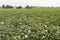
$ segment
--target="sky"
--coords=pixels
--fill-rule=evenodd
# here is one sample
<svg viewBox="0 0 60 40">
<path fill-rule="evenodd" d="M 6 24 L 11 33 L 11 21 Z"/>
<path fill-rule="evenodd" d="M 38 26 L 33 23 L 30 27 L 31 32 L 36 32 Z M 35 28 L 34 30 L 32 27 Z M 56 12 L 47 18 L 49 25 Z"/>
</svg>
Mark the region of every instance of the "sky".
<svg viewBox="0 0 60 40">
<path fill-rule="evenodd" d="M 8 5 L 19 6 L 23 6 L 23 7 L 27 5 L 32 6 L 41 6 L 52 7 L 52 6 L 55 7 L 60 6 L 60 0 L 0 0 L 0 6 L 4 4 L 4 5 Z"/>
</svg>

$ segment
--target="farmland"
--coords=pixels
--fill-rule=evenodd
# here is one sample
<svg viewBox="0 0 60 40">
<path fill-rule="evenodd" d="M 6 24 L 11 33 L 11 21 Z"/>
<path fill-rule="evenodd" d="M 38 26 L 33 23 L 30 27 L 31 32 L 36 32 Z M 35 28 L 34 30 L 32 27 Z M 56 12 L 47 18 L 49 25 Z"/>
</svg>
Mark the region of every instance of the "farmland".
<svg viewBox="0 0 60 40">
<path fill-rule="evenodd" d="M 0 9 L 0 40 L 60 40 L 60 8 L 34 8 L 32 9 Z"/>
</svg>

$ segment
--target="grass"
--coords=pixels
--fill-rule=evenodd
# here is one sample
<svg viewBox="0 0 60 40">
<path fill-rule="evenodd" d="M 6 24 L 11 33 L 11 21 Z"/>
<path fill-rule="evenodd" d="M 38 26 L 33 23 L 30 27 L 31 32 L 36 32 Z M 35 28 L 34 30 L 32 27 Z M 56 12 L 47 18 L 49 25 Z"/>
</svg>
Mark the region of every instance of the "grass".
<svg viewBox="0 0 60 40">
<path fill-rule="evenodd" d="M 0 9 L 0 40 L 60 40 L 60 8 L 34 8 L 32 9 Z"/>
</svg>

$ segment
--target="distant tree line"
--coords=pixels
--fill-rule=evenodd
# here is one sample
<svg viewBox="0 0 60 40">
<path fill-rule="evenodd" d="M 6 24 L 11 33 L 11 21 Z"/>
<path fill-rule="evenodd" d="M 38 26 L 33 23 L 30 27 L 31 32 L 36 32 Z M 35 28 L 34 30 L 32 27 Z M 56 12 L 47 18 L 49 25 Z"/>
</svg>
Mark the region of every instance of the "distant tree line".
<svg viewBox="0 0 60 40">
<path fill-rule="evenodd" d="M 13 8 L 20 9 L 24 7 L 21 6 L 17 6 L 19 7 L 14 6 L 16 7 L 9 5 L 2 5 L 2 8 Z M 29 9 L 34 7 L 28 5 L 24 8 L 28 8 Z"/>
<path fill-rule="evenodd" d="M 14 7 L 10 5 L 5 5 L 7 6 L 3 5 L 2 4 L 2 8 L 14 8 Z"/>
</svg>

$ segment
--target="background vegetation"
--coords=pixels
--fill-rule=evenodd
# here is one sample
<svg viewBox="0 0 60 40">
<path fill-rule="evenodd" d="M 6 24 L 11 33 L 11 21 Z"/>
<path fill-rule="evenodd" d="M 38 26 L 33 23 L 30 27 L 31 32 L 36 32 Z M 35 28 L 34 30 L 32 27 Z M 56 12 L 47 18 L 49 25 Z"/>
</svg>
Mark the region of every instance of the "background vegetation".
<svg viewBox="0 0 60 40">
<path fill-rule="evenodd" d="M 5 9 L 10 8 L 8 9 L 13 8 L 20 9 L 24 7 L 20 6 L 16 6 L 6 5 L 2 5 L 1 9 L 2 8 L 7 8 Z M 30 9 L 34 7 L 31 6 L 28 5 L 24 8 Z"/>
</svg>

